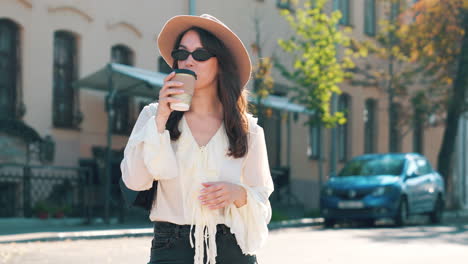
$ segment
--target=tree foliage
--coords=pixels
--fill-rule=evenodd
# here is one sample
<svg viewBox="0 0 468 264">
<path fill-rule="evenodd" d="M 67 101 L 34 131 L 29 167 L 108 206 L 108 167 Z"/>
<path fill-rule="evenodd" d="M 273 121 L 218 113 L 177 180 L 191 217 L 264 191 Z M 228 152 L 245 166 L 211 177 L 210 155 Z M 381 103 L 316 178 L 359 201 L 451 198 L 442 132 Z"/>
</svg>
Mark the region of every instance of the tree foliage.
<svg viewBox="0 0 468 264">
<path fill-rule="evenodd" d="M 326 0 L 316 0 L 313 8 L 307 0 L 303 8 L 298 8 L 293 11 L 282 9 L 281 14 L 289 24 L 294 34 L 288 39 L 281 39 L 277 42 L 284 51 L 292 56 L 292 70 L 276 59 L 275 66 L 281 71 L 282 75 L 296 85 L 291 89 L 294 91 L 293 100 L 303 105 L 308 109 L 316 112 L 319 120 L 327 127 L 332 127 L 338 124 L 343 124 L 347 121 L 343 112 L 332 113 L 330 107 L 332 95 L 341 93 L 339 84 L 352 76 L 349 70 L 355 66 L 349 55 L 338 58 L 339 45 L 345 47 L 350 46 L 350 40 L 337 26 L 341 17 L 340 11 L 335 11 L 329 15 L 325 11 Z"/>
<path fill-rule="evenodd" d="M 452 87 L 454 79 L 456 75 L 462 40 L 464 35 L 464 31 L 461 26 L 463 22 L 463 4 L 467 2 L 466 0 L 420 0 L 406 11 L 406 15 L 411 18 L 411 23 L 404 24 L 399 30 L 399 34 L 407 36 L 404 40 L 409 56 L 410 62 L 418 64 L 423 75 L 421 81 L 425 88 L 424 98 L 427 104 L 431 104 L 436 108 L 433 110 L 443 117 L 447 110 L 448 103 L 453 95 Z"/>
<path fill-rule="evenodd" d="M 274 81 L 272 75 L 272 69 L 273 65 L 271 57 L 264 57 L 262 46 L 262 39 L 260 25 L 260 20 L 258 16 L 254 16 L 255 36 L 255 41 L 251 45 L 254 60 L 253 67 L 252 77 L 253 81 L 253 93 L 257 101 L 256 105 L 250 105 L 250 111 L 259 117 L 259 123 L 262 124 L 263 120 L 264 109 L 261 104 L 261 100 L 265 98 L 273 91 Z M 267 117 L 271 116 L 271 109 L 267 108 L 265 111 Z"/>
<path fill-rule="evenodd" d="M 452 169 L 453 167 L 452 160 L 456 142 L 458 123 L 462 113 L 467 110 L 468 68 L 468 0 L 421 0 L 410 9 L 412 21 L 400 30 L 404 34 L 408 35 L 407 42 L 411 56 L 411 61 L 418 62 L 422 67 L 425 79 L 429 80 L 429 91 L 439 89 L 445 92 L 439 93 L 442 99 L 440 101 L 445 110 L 445 129 L 442 144 L 438 157 L 438 168 L 440 172 L 446 179 L 449 207 L 459 207 L 458 200 L 454 195 L 454 185 Z"/>
<path fill-rule="evenodd" d="M 423 69 L 419 64 L 412 61 L 407 32 L 400 30 L 408 25 L 409 18 L 406 11 L 408 7 L 405 1 L 397 0 L 380 0 L 380 5 L 383 9 L 384 16 L 379 22 L 379 29 L 375 37 L 362 40 L 358 38 L 352 38 L 351 50 L 364 50 L 368 55 L 365 60 L 359 60 L 354 70 L 355 75 L 351 83 L 360 86 L 377 88 L 388 96 L 389 128 L 402 137 L 413 129 L 413 122 L 417 121 L 429 126 L 429 117 L 441 112 L 440 104 L 434 102 L 441 99 L 438 93 L 444 90 L 431 91 L 424 85 L 425 79 L 420 77 Z M 394 147 L 394 143 L 389 136 L 389 146 Z M 398 120 L 394 120 L 390 117 L 397 113 Z M 416 83 L 421 84 L 417 89 Z"/>
</svg>

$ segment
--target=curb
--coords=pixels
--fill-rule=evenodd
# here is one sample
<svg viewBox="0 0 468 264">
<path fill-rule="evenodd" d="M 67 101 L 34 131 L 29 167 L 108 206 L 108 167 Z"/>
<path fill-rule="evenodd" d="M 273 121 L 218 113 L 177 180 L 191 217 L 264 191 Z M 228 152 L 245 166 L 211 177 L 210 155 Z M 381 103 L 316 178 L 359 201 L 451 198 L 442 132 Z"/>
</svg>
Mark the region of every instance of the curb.
<svg viewBox="0 0 468 264">
<path fill-rule="evenodd" d="M 290 228 L 305 227 L 309 226 L 322 225 L 323 223 L 323 218 L 300 218 L 302 219 L 293 220 L 289 220 L 274 222 L 273 222 L 267 225 L 269 230 L 273 230 L 285 228 Z"/>
<path fill-rule="evenodd" d="M 49 242 L 71 240 L 101 239 L 106 239 L 126 237 L 136 237 L 153 236 L 153 228 L 142 228 L 140 229 L 107 230 L 89 231 L 65 232 L 34 233 L 14 235 L 0 236 L 0 244 L 17 243 L 42 242 Z"/>
<path fill-rule="evenodd" d="M 19 243 L 42 242 L 52 242 L 70 240 L 80 240 L 103 239 L 107 239 L 127 237 L 153 237 L 153 228 L 134 228 L 132 229 L 124 229 L 102 230 L 68 232 L 49 232 L 35 233 L 17 234 L 0 236 L 0 244 Z M 322 224 L 323 219 L 319 218 L 303 218 L 303 219 L 284 221 L 275 222 L 268 224 L 268 230 L 275 230 L 283 228 L 291 228 L 318 225 Z"/>
<path fill-rule="evenodd" d="M 443 214 L 444 219 L 451 219 L 468 218 L 468 210 L 461 210 L 459 211 L 448 211 L 444 212 L 444 216 Z"/>
</svg>

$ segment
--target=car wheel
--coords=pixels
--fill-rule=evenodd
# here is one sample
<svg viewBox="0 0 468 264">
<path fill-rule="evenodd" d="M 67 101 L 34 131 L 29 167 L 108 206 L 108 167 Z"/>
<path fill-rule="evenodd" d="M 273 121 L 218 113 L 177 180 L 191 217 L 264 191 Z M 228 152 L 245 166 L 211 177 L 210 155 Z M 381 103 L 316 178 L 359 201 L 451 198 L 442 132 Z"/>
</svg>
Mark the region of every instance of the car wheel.
<svg viewBox="0 0 468 264">
<path fill-rule="evenodd" d="M 325 218 L 324 221 L 324 227 L 327 228 L 333 228 L 336 222 L 334 219 L 329 219 Z"/>
<path fill-rule="evenodd" d="M 394 220 L 396 225 L 399 226 L 403 226 L 407 223 L 408 217 L 408 207 L 406 198 L 401 198 L 397 214 Z"/>
<path fill-rule="evenodd" d="M 431 223 L 438 224 L 442 222 L 442 217 L 444 205 L 443 200 L 440 195 L 437 198 L 436 202 L 435 202 L 433 211 L 429 214 Z"/>
</svg>

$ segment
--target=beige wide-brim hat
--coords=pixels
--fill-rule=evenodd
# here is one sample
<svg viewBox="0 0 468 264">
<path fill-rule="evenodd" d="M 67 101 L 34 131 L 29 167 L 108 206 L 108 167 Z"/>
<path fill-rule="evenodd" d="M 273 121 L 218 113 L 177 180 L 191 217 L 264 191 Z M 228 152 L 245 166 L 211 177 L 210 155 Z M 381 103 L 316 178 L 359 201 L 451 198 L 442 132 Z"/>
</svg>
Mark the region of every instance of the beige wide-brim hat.
<svg viewBox="0 0 468 264">
<path fill-rule="evenodd" d="M 157 38 L 157 42 L 160 53 L 168 65 L 172 67 L 174 61 L 171 54 L 178 36 L 183 32 L 192 27 L 198 27 L 208 31 L 222 41 L 232 55 L 239 71 L 241 87 L 245 87 L 250 77 L 252 69 L 250 58 L 246 48 L 243 43 L 233 31 L 223 23 L 211 15 L 204 14 L 200 16 L 180 15 L 172 18 L 167 21 Z"/>
</svg>

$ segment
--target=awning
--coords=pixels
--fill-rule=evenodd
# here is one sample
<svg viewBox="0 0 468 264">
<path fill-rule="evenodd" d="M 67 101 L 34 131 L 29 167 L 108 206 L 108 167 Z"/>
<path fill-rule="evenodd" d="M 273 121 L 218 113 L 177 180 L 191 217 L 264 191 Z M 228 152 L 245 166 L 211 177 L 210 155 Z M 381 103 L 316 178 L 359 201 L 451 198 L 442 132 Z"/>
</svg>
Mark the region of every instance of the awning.
<svg viewBox="0 0 468 264">
<path fill-rule="evenodd" d="M 309 110 L 303 106 L 290 102 L 288 98 L 281 96 L 269 95 L 265 98 L 261 99 L 260 104 L 264 106 L 280 110 L 282 110 L 295 113 L 299 113 L 309 115 L 313 115 L 315 111 Z M 257 97 L 254 95 L 250 95 L 248 101 L 254 104 L 258 104 Z"/>
<path fill-rule="evenodd" d="M 31 127 L 25 123 L 21 120 L 13 119 L 0 119 L 0 132 L 11 136 L 18 137 L 22 139 L 26 142 L 31 143 L 42 142 L 43 140 L 35 129 Z"/>
<path fill-rule="evenodd" d="M 76 89 L 80 88 L 96 90 L 106 92 L 110 91 L 109 81 L 112 81 L 112 88 L 117 91 L 118 94 L 125 94 L 145 97 L 156 98 L 159 90 L 163 85 L 163 80 L 168 75 L 161 73 L 147 70 L 130 66 L 114 63 L 110 63 L 97 71 L 74 82 L 72 86 Z"/>
<path fill-rule="evenodd" d="M 167 75 L 163 73 L 151 71 L 121 64 L 114 63 L 110 63 L 99 70 L 73 83 L 73 88 L 91 89 L 106 92 L 110 92 L 109 77 L 112 77 L 112 88 L 120 94 L 125 94 L 152 98 L 156 98 L 159 90 L 163 85 L 164 79 Z M 261 100 L 261 104 L 265 106 L 280 110 L 284 110 L 289 112 L 300 113 L 310 115 L 314 115 L 313 111 L 307 109 L 303 106 L 290 102 L 287 97 L 270 95 Z M 257 105 L 257 99 L 255 95 L 250 95 L 248 101 Z"/>
</svg>

